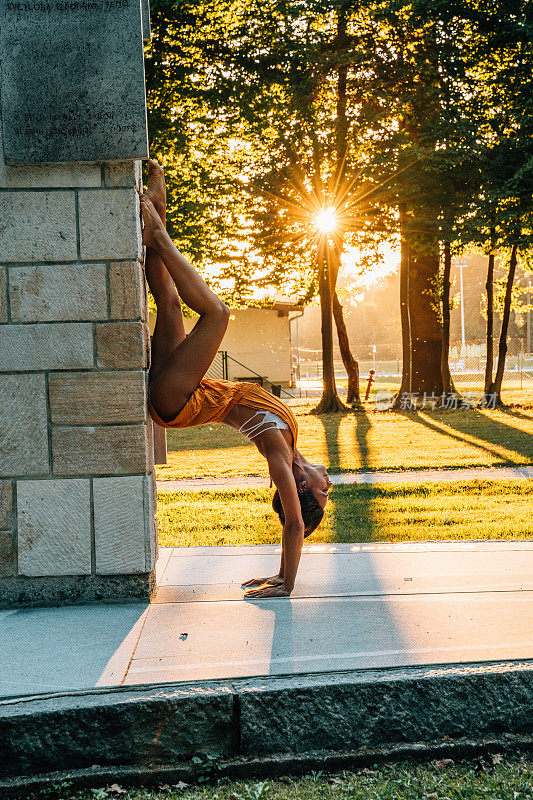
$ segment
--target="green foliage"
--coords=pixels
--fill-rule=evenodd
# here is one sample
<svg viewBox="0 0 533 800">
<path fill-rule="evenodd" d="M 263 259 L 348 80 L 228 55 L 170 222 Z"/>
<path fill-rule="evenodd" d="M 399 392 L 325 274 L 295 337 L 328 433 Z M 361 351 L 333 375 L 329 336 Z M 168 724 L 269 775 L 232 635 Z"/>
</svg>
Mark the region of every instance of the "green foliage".
<svg viewBox="0 0 533 800">
<path fill-rule="evenodd" d="M 268 791 L 270 785 L 269 781 L 265 780 L 254 784 L 244 784 L 242 790 L 234 793 L 235 800 L 265 800 L 268 796 L 269 792 Z"/>
<path fill-rule="evenodd" d="M 307 303 L 317 292 L 315 211 L 324 205 L 336 205 L 340 224 L 331 241 L 333 259 L 346 247 L 359 248 L 361 271 L 370 269 L 379 257 L 379 243 L 399 240 L 398 205 L 407 206 L 405 235 L 418 252 L 431 252 L 447 241 L 454 256 L 468 247 L 508 249 L 517 240 L 522 257 L 532 248 L 533 102 L 529 83 L 533 67 L 533 0 L 497 0 L 489 4 L 474 0 L 357 0 L 215 0 L 152 0 L 153 37 L 146 53 L 151 152 L 165 166 L 169 190 L 169 230 L 178 245 L 201 270 L 213 287 L 234 304 L 242 303 L 254 293 L 295 295 Z M 439 278 L 432 276 L 427 288 L 438 311 Z"/>
<path fill-rule="evenodd" d="M 198 783 L 211 783 L 215 781 L 220 770 L 221 757 L 220 754 L 214 753 L 201 753 L 192 757 L 192 762 L 196 768 L 196 774 Z"/>
<path fill-rule="evenodd" d="M 120 797 L 126 800 L 264 800 L 361 800 L 446 800 L 530 800 L 533 783 L 533 765 L 529 754 L 502 751 L 485 753 L 470 759 L 447 758 L 443 757 L 422 764 L 406 760 L 382 764 L 372 763 L 353 770 L 336 773 L 312 772 L 301 777 L 287 777 L 254 783 L 221 779 L 214 785 L 205 784 L 188 786 L 182 783 L 125 790 L 119 794 L 110 788 L 99 790 L 105 798 Z M 58 794 L 63 800 L 94 800 L 92 790 L 72 791 Z M 33 800 L 34 794 L 27 798 Z"/>
<path fill-rule="evenodd" d="M 239 144 L 240 123 L 235 114 L 228 113 L 217 100 L 221 92 L 220 75 L 208 57 L 208 42 L 214 37 L 224 35 L 214 4 L 157 0 L 151 4 L 153 37 L 146 51 L 146 74 L 151 156 L 159 160 L 165 170 L 169 197 L 167 227 L 177 245 L 197 267 L 203 265 L 206 278 L 223 273 L 223 282 L 210 281 L 224 295 L 238 298 L 248 291 L 247 275 L 251 270 L 245 224 L 246 199 L 238 185 L 246 156 Z"/>
</svg>

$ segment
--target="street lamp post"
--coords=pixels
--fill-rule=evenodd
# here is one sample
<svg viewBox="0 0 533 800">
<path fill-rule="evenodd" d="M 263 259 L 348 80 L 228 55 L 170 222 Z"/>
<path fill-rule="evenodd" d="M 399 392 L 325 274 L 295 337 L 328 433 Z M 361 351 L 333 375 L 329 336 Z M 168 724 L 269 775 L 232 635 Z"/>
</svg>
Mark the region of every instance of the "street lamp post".
<svg viewBox="0 0 533 800">
<path fill-rule="evenodd" d="M 527 305 L 526 328 L 526 354 L 530 355 L 531 351 L 531 319 L 530 321 L 531 314 L 530 310 L 531 294 L 531 281 L 528 282 L 527 299 Z"/>
<path fill-rule="evenodd" d="M 461 319 L 461 359 L 465 358 L 466 354 L 465 324 L 464 305 L 464 297 L 463 274 L 463 269 L 467 266 L 466 262 L 457 265 L 460 272 L 460 297 Z"/>
</svg>

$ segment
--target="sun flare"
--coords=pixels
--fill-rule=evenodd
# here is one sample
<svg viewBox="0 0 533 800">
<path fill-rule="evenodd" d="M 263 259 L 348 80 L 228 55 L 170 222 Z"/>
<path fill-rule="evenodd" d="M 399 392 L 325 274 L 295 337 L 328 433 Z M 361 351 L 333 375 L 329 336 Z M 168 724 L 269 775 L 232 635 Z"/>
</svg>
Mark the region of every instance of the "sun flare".
<svg viewBox="0 0 533 800">
<path fill-rule="evenodd" d="M 315 223 L 318 229 L 323 233 L 330 233 L 336 228 L 337 220 L 336 211 L 334 207 L 327 207 L 329 208 L 324 208 L 316 215 Z"/>
</svg>

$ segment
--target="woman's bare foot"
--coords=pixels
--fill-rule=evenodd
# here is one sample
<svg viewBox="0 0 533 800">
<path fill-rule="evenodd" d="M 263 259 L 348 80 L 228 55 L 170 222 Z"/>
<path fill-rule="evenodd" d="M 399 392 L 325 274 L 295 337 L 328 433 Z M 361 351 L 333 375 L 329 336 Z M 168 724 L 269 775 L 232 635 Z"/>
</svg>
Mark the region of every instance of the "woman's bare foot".
<svg viewBox="0 0 533 800">
<path fill-rule="evenodd" d="M 139 193 L 141 211 L 143 222 L 143 245 L 157 250 L 157 235 L 166 232 L 164 224 L 159 214 L 150 198 L 145 194 Z"/>
<path fill-rule="evenodd" d="M 166 207 L 166 189 L 164 172 L 161 166 L 152 159 L 148 159 L 148 174 L 146 184 L 146 194 L 153 204 L 157 212 L 163 221 L 165 221 Z"/>
</svg>

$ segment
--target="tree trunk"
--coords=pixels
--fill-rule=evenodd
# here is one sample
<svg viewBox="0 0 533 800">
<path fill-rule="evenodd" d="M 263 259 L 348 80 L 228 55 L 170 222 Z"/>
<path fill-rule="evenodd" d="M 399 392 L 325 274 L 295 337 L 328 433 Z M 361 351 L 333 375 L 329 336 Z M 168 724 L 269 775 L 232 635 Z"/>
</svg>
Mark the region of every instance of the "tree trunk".
<svg viewBox="0 0 533 800">
<path fill-rule="evenodd" d="M 439 254 L 437 245 L 429 229 L 423 246 L 418 242 L 409 241 L 408 297 L 411 355 L 411 395 L 418 402 L 423 402 L 425 396 L 435 398 L 442 396 L 443 386 L 441 371 L 442 343 L 442 326 L 440 322 L 436 288 L 439 278 Z"/>
<path fill-rule="evenodd" d="M 455 389 L 449 366 L 450 319 L 450 286 L 451 256 L 451 249 L 450 242 L 445 242 L 444 249 L 444 262 L 442 292 L 442 342 L 441 365 L 441 372 L 444 395 L 449 395 L 455 392 Z"/>
<path fill-rule="evenodd" d="M 319 291 L 321 315 L 321 331 L 323 366 L 323 393 L 319 405 L 314 409 L 315 413 L 323 413 L 347 410 L 337 394 L 334 371 L 333 348 L 333 320 L 331 274 L 328 253 L 329 248 L 327 238 L 324 234 L 318 244 L 318 259 Z"/>
<path fill-rule="evenodd" d="M 502 405 L 501 394 L 501 390 L 505 366 L 507 350 L 507 335 L 510 316 L 512 297 L 512 290 L 517 262 L 517 254 L 518 244 L 514 244 L 512 247 L 509 266 L 504 303 L 498 353 L 498 359 L 495 377 L 489 388 L 489 395 L 495 395 L 495 399 L 491 404 Z"/>
<path fill-rule="evenodd" d="M 342 231 L 334 255 L 326 234 L 321 235 L 318 246 L 319 289 L 321 313 L 322 352 L 323 360 L 323 395 L 314 413 L 348 410 L 338 396 L 335 381 L 333 357 L 333 333 L 332 329 L 333 301 L 342 248 Z M 336 165 L 334 201 L 337 205 L 337 193 L 344 177 L 348 144 L 347 93 L 347 64 L 341 63 L 337 70 L 336 103 Z M 347 36 L 346 6 L 342 5 L 338 7 L 336 46 L 338 51 L 345 47 Z M 333 254 L 335 263 L 330 262 Z"/>
<path fill-rule="evenodd" d="M 400 303 L 402 338 L 402 378 L 400 388 L 394 404 L 395 407 L 399 407 L 403 397 L 411 392 L 411 369 L 410 346 L 410 333 L 408 303 L 408 284 L 409 252 L 406 226 L 407 224 L 407 207 L 405 202 L 399 203 L 399 213 L 401 244 L 400 279 Z"/>
<path fill-rule="evenodd" d="M 494 309 L 494 272 L 495 260 L 496 232 L 494 226 L 491 229 L 491 247 L 489 255 L 486 281 L 487 303 L 486 344 L 486 364 L 485 371 L 483 404 L 489 403 L 488 397 L 493 377 L 493 365 Z"/>
<path fill-rule="evenodd" d="M 354 358 L 351 352 L 345 323 L 344 319 L 342 306 L 335 291 L 333 298 L 333 313 L 336 325 L 341 355 L 348 378 L 347 396 L 346 401 L 348 405 L 360 404 L 359 369 L 358 363 Z"/>
</svg>

